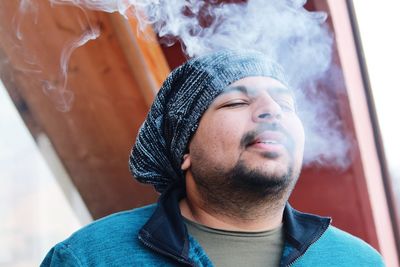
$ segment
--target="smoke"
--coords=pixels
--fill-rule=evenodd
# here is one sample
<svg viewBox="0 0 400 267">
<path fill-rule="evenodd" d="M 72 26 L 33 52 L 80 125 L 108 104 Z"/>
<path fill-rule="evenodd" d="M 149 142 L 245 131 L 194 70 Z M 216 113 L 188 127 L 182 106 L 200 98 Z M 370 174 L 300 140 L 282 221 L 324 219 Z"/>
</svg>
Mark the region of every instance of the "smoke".
<svg viewBox="0 0 400 267">
<path fill-rule="evenodd" d="M 19 5 L 18 12 L 14 17 L 14 21 L 16 36 L 19 40 L 23 40 L 23 35 L 20 28 L 21 28 L 22 21 L 25 15 L 30 12 L 34 14 L 35 14 L 34 21 L 35 25 L 37 22 L 38 7 L 37 3 L 31 0 L 21 0 Z"/>
<path fill-rule="evenodd" d="M 214 51 L 228 48 L 232 49 L 251 48 L 261 51 L 284 66 L 294 86 L 300 86 L 304 81 L 314 80 L 327 70 L 330 64 L 332 39 L 326 27 L 322 24 L 326 18 L 326 14 L 321 12 L 309 12 L 303 8 L 305 1 L 300 0 L 252 0 L 245 2 L 229 3 L 213 0 L 206 1 L 190 0 L 113 0 L 49 0 L 55 4 L 67 4 L 108 12 L 118 12 L 126 17 L 134 15 L 138 19 L 140 29 L 145 29 L 148 25 L 152 26 L 164 43 L 172 44 L 179 38 L 188 57 L 199 56 Z"/>
<path fill-rule="evenodd" d="M 318 163 L 347 167 L 346 157 L 349 150 L 349 143 L 347 139 L 342 133 L 342 124 L 335 115 L 335 104 L 318 91 L 324 85 L 320 82 L 331 66 L 332 44 L 332 37 L 324 22 L 327 16 L 322 12 L 309 12 L 303 7 L 306 1 L 300 0 L 262 0 L 232 1 L 210 0 L 206 1 L 192 0 L 49 0 L 52 4 L 72 5 L 93 10 L 109 12 L 117 12 L 126 17 L 134 16 L 138 21 L 139 31 L 151 26 L 164 44 L 170 45 L 179 40 L 183 49 L 189 57 L 199 56 L 210 52 L 228 48 L 232 49 L 251 48 L 262 52 L 283 66 L 298 98 L 300 114 L 305 125 L 307 136 L 305 158 L 305 164 Z M 73 50 L 82 45 L 88 40 L 97 38 L 98 32 L 92 31 L 64 50 L 61 64 L 62 74 L 65 78 L 64 89 L 59 92 L 65 94 L 68 60 Z M 67 95 L 66 106 L 70 105 L 71 96 Z M 25 10 L 28 0 L 21 1 Z M 49 85 L 47 91 L 51 91 L 53 87 Z"/>
<path fill-rule="evenodd" d="M 32 51 L 26 43 L 24 37 L 23 25 L 28 23 L 36 25 L 40 22 L 40 17 L 39 2 L 32 0 L 20 0 L 18 8 L 18 12 L 14 15 L 12 23 L 15 33 L 16 39 L 14 43 L 15 55 L 19 56 L 23 60 L 19 60 L 20 64 L 14 64 L 14 69 L 22 73 L 28 74 L 34 79 L 40 82 L 44 93 L 50 97 L 59 111 L 66 112 L 71 109 L 74 95 L 73 91 L 68 86 L 68 68 L 70 59 L 74 51 L 78 48 L 84 45 L 91 40 L 97 39 L 100 35 L 99 27 L 92 24 L 85 10 L 81 6 L 82 16 L 77 18 L 83 32 L 78 36 L 73 38 L 65 43 L 60 54 L 60 59 L 57 68 L 48 64 L 43 64 L 35 55 L 36 51 Z M 58 73 L 54 74 L 49 70 L 58 69 Z"/>
<path fill-rule="evenodd" d="M 43 87 L 43 91 L 53 99 L 56 103 L 57 108 L 61 111 L 65 112 L 70 110 L 73 100 L 73 91 L 69 90 L 67 86 L 68 78 L 68 69 L 69 61 L 74 50 L 86 44 L 88 41 L 97 39 L 100 35 L 100 32 L 98 28 L 90 28 L 84 32 L 80 37 L 72 41 L 64 47 L 61 55 L 60 66 L 60 76 L 59 80 L 63 81 L 59 84 L 61 85 L 47 81 L 44 82 Z"/>
<path fill-rule="evenodd" d="M 351 142 L 350 136 L 344 135 L 344 126 L 342 122 L 338 117 L 336 104 L 331 97 L 317 91 L 313 92 L 297 90 L 296 97 L 299 104 L 299 115 L 304 125 L 306 140 L 304 156 L 304 165 L 311 165 L 337 167 L 341 169 L 347 168 L 352 163 L 352 156 L 350 152 Z M 313 90 L 318 90 L 314 88 L 315 84 L 310 84 Z M 334 92 L 340 96 L 342 92 Z"/>
</svg>

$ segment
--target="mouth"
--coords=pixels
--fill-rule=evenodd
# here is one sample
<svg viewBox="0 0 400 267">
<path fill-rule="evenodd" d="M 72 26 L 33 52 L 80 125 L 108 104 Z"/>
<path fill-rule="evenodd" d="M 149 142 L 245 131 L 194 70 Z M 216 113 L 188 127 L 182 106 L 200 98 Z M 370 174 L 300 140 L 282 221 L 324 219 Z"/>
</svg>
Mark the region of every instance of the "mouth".
<svg viewBox="0 0 400 267">
<path fill-rule="evenodd" d="M 284 145 L 285 139 L 284 135 L 280 132 L 276 131 L 265 131 L 257 135 L 248 142 L 247 146 L 250 146 L 258 144 L 278 145 Z"/>
<path fill-rule="evenodd" d="M 260 134 L 256 135 L 251 141 L 247 143 L 246 148 L 249 148 L 258 150 L 264 153 L 265 152 L 273 153 L 278 154 L 282 154 L 286 148 L 286 139 L 283 133 L 276 131 L 265 131 Z"/>
</svg>

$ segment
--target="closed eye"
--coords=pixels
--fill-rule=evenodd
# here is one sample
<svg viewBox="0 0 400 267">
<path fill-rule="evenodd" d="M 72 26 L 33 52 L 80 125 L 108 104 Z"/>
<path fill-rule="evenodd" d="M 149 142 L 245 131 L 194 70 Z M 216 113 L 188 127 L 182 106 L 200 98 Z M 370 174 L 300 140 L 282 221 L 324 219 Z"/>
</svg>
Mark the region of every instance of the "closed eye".
<svg viewBox="0 0 400 267">
<path fill-rule="evenodd" d="M 221 104 L 221 108 L 234 108 L 238 107 L 245 106 L 249 105 L 249 102 L 244 100 L 236 100 L 232 101 L 225 103 L 222 105 Z"/>
</svg>

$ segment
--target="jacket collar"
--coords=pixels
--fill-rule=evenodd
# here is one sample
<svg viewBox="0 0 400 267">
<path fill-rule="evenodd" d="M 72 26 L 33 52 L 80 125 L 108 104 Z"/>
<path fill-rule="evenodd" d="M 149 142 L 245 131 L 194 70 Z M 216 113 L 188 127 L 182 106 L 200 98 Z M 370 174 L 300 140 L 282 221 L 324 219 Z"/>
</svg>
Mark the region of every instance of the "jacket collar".
<svg viewBox="0 0 400 267">
<path fill-rule="evenodd" d="M 283 218 L 285 233 L 285 246 L 284 253 L 281 260 L 281 266 L 286 266 L 305 253 L 308 248 L 320 238 L 327 229 L 331 222 L 331 218 L 318 216 L 316 215 L 300 212 L 292 208 L 289 203 L 287 203 L 284 212 Z"/>
<path fill-rule="evenodd" d="M 179 200 L 186 196 L 182 186 L 170 186 L 160 197 L 156 208 L 153 214 L 139 232 L 139 239 L 146 245 L 156 251 L 184 263 L 190 264 L 189 255 L 189 239 L 186 227 L 182 218 L 179 206 Z M 281 264 L 285 262 L 289 263 L 304 253 L 308 248 L 312 244 L 323 234 L 330 224 L 331 219 L 310 214 L 300 212 L 294 209 L 287 203 L 285 208 L 283 217 L 285 232 L 285 251 Z"/>
<path fill-rule="evenodd" d="M 171 186 L 159 197 L 157 205 L 153 214 L 139 232 L 139 238 L 144 244 L 160 253 L 173 258 L 182 262 L 188 261 L 189 243 L 187 230 L 181 215 L 179 205 L 179 200 L 185 196 L 185 193 L 181 186 Z"/>
</svg>

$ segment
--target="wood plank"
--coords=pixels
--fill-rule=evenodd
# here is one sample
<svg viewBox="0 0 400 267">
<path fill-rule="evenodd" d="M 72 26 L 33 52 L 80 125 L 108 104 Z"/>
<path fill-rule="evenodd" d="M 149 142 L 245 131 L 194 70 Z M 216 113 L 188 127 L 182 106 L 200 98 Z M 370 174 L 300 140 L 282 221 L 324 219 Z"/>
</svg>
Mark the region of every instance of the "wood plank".
<svg viewBox="0 0 400 267">
<path fill-rule="evenodd" d="M 134 181 L 128 170 L 128 156 L 135 139 L 135 135 L 148 110 L 148 104 L 142 93 L 160 82 L 158 80 L 143 89 L 144 84 L 150 80 L 138 81 L 132 68 L 133 63 L 129 63 L 123 48 L 117 35 L 126 34 L 123 29 L 115 29 L 115 15 L 91 11 L 84 14 L 79 8 L 67 6 L 50 6 L 48 1 L 37 1 L 39 13 L 28 13 L 22 17 L 17 17 L 18 1 L 6 0 L 0 2 L 0 48 L 1 76 L 9 92 L 13 95 L 14 102 L 18 98 L 17 106 L 34 137 L 39 132 L 47 134 L 72 180 L 95 219 L 117 211 L 131 208 L 155 201 L 156 194 L 151 186 L 141 185 Z M 102 34 L 97 40 L 88 42 L 85 46 L 76 49 L 72 54 L 68 69 L 67 87 L 74 96 L 70 111 L 64 112 L 57 110 L 58 104 L 64 101 L 59 97 L 70 93 L 62 90 L 44 91 L 43 87 L 48 81 L 61 87 L 63 80 L 59 73 L 59 63 L 61 51 L 65 44 L 81 35 L 83 31 L 88 30 L 89 24 L 100 28 Z M 22 40 L 16 37 L 16 20 L 20 22 Z"/>
</svg>

